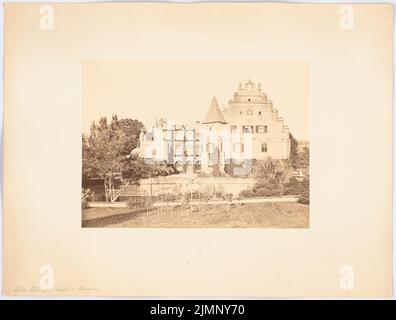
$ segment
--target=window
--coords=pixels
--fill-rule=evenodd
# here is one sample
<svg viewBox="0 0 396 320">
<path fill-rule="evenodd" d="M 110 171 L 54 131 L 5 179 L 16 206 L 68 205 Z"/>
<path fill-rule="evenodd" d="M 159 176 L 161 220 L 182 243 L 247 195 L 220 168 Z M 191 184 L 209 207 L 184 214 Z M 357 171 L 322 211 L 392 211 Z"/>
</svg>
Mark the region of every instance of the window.
<svg viewBox="0 0 396 320">
<path fill-rule="evenodd" d="M 253 110 L 247 110 L 247 114 L 248 116 L 252 116 L 253 114 Z"/>
<path fill-rule="evenodd" d="M 240 115 L 242 115 L 242 111 L 240 111 Z"/>
<path fill-rule="evenodd" d="M 241 153 L 244 152 L 244 144 L 240 143 L 234 143 L 233 146 L 233 152 Z"/>
<path fill-rule="evenodd" d="M 238 130 L 236 125 L 231 125 L 231 133 L 237 133 Z"/>
<path fill-rule="evenodd" d="M 261 146 L 261 151 L 265 153 L 267 153 L 268 149 L 267 147 L 267 143 L 262 143 Z"/>
<path fill-rule="evenodd" d="M 184 132 L 185 131 L 177 130 L 175 133 L 175 140 L 183 141 L 185 137 Z"/>
<path fill-rule="evenodd" d="M 175 145 L 175 154 L 179 156 L 183 155 L 184 153 L 184 148 L 183 144 L 178 143 L 178 144 Z"/>
<path fill-rule="evenodd" d="M 156 155 L 156 149 L 152 149 L 152 157 L 155 157 Z"/>
<path fill-rule="evenodd" d="M 249 102 L 252 100 L 249 98 L 248 101 Z"/>
<path fill-rule="evenodd" d="M 194 136 L 194 132 L 193 130 L 189 130 L 185 132 L 185 136 L 186 140 L 193 140 L 195 135 Z"/>
<path fill-rule="evenodd" d="M 193 156 L 194 154 L 194 144 L 188 143 L 186 143 L 185 146 L 185 154 L 188 156 Z"/>
<path fill-rule="evenodd" d="M 195 166 L 195 170 L 196 172 L 200 172 L 201 170 L 201 163 L 198 159 L 198 161 L 196 161 Z"/>
<path fill-rule="evenodd" d="M 251 126 L 245 126 L 247 125 L 243 126 L 243 133 L 253 133 L 254 130 L 252 129 L 255 127 Z"/>
<path fill-rule="evenodd" d="M 257 112 L 260 114 L 258 115 L 261 115 L 261 111 Z"/>
<path fill-rule="evenodd" d="M 267 133 L 268 131 L 268 130 L 267 126 L 259 125 L 257 126 L 256 127 L 256 133 Z"/>
</svg>

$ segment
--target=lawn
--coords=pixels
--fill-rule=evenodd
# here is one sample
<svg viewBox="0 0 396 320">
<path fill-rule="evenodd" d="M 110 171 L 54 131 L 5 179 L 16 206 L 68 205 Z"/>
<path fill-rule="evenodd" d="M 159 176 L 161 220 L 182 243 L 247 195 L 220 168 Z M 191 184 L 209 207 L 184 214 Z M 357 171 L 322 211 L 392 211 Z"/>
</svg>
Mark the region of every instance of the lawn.
<svg viewBox="0 0 396 320">
<path fill-rule="evenodd" d="M 228 209 L 226 205 L 209 205 L 200 208 L 196 205 L 191 211 L 190 207 L 176 207 L 171 210 L 170 207 L 157 208 L 148 210 L 144 209 L 140 210 L 133 210 L 125 208 L 98 208 L 84 209 L 82 227 L 109 227 L 132 228 L 309 228 L 309 206 L 292 202 L 284 202 L 282 203 L 264 203 L 237 205 L 233 205 Z"/>
</svg>

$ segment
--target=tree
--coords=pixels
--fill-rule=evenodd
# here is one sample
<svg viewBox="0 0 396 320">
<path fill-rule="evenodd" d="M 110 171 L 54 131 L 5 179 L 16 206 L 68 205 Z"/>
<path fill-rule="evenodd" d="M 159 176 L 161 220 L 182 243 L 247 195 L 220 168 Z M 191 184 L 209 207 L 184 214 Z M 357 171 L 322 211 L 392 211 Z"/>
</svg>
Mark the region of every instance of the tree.
<svg viewBox="0 0 396 320">
<path fill-rule="evenodd" d="M 297 141 L 291 133 L 289 133 L 290 145 L 290 161 L 291 165 L 295 170 L 298 166 L 299 160 L 298 147 L 298 143 Z"/>
<path fill-rule="evenodd" d="M 131 173 L 130 179 L 138 179 L 144 172 L 144 162 L 136 156 L 131 156 L 131 148 L 136 141 L 136 136 L 132 137 L 128 134 L 138 122 L 134 120 L 125 119 L 125 121 L 120 121 L 115 114 L 109 124 L 105 117 L 100 119 L 98 123 L 93 122 L 88 136 L 82 135 L 82 145 L 83 177 L 98 176 L 103 179 L 106 202 L 113 202 L 117 199 L 118 195 L 115 189 L 115 181 L 121 177 L 121 174 L 127 167 Z"/>
<path fill-rule="evenodd" d="M 305 146 L 301 152 L 299 152 L 299 165 L 304 168 L 309 167 L 309 162 L 310 160 L 309 149 L 306 147 Z"/>
<path fill-rule="evenodd" d="M 139 144 L 139 136 L 141 132 L 144 128 L 144 126 L 140 121 L 133 119 L 125 118 L 127 119 L 122 119 L 118 120 L 117 118 L 117 124 L 127 137 L 128 138 L 126 143 L 124 147 L 124 153 L 128 154 L 129 153 L 136 148 Z"/>
<path fill-rule="evenodd" d="M 283 194 L 286 195 L 298 195 L 299 200 L 297 201 L 300 203 L 305 204 L 309 204 L 310 200 L 310 183 L 309 176 L 305 178 L 301 180 L 300 180 L 294 177 L 292 177 L 284 187 L 284 191 Z"/>
<path fill-rule="evenodd" d="M 283 191 L 283 185 L 289 180 L 291 173 L 291 169 L 289 164 L 287 161 L 279 160 L 273 160 L 269 158 L 263 161 L 259 161 L 255 163 L 253 168 L 253 172 L 256 182 L 252 191 L 257 196 L 277 196 L 282 195 Z"/>
<path fill-rule="evenodd" d="M 268 183 L 274 185 L 282 184 L 289 179 L 291 173 L 290 170 L 290 166 L 286 161 L 278 160 L 274 160 L 270 158 L 265 159 L 267 160 L 256 162 L 253 169 L 253 173 L 257 184 Z"/>
<path fill-rule="evenodd" d="M 304 146 L 301 151 L 301 147 L 299 147 L 299 142 L 295 139 L 291 133 L 289 133 L 290 145 L 290 163 L 293 169 L 301 168 L 305 168 L 309 167 L 309 149 L 305 146 Z"/>
</svg>

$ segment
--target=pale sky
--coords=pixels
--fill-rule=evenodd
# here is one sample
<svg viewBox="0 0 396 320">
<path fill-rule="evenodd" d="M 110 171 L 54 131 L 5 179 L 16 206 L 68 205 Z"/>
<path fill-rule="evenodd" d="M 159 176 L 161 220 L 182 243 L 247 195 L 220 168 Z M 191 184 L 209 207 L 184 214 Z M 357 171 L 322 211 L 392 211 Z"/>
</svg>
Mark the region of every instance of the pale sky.
<svg viewBox="0 0 396 320">
<path fill-rule="evenodd" d="M 295 137 L 299 139 L 308 139 L 309 120 L 308 115 L 309 107 L 308 102 L 309 64 L 304 61 L 156 61 L 116 60 L 96 60 L 83 62 L 83 129 L 86 133 L 92 121 L 97 120 L 102 116 L 110 116 L 115 113 L 121 118 L 127 117 L 141 120 L 147 128 L 153 124 L 155 117 L 161 117 L 178 122 L 190 123 L 203 119 L 213 98 L 215 94 L 222 109 L 232 97 L 240 82 L 252 81 L 261 83 L 262 90 L 267 94 Z"/>
</svg>

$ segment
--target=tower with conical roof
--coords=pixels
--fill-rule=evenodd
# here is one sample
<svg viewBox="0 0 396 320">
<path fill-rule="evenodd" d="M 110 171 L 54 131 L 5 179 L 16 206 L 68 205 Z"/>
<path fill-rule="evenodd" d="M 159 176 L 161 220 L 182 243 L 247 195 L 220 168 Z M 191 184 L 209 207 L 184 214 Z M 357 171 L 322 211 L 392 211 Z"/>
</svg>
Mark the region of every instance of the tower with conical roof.
<svg viewBox="0 0 396 320">
<path fill-rule="evenodd" d="M 222 148 L 222 139 L 219 135 L 221 131 L 227 123 L 217 101 L 216 96 L 214 96 L 204 119 L 201 123 L 205 130 L 202 131 L 200 138 L 204 151 L 201 155 L 202 165 L 202 170 L 213 174 L 214 176 L 224 174 L 224 156 Z"/>
<path fill-rule="evenodd" d="M 209 124 L 216 123 L 225 124 L 227 123 L 219 106 L 217 101 L 216 96 L 214 96 L 211 103 L 208 111 L 203 121 L 202 120 L 202 124 Z"/>
</svg>

